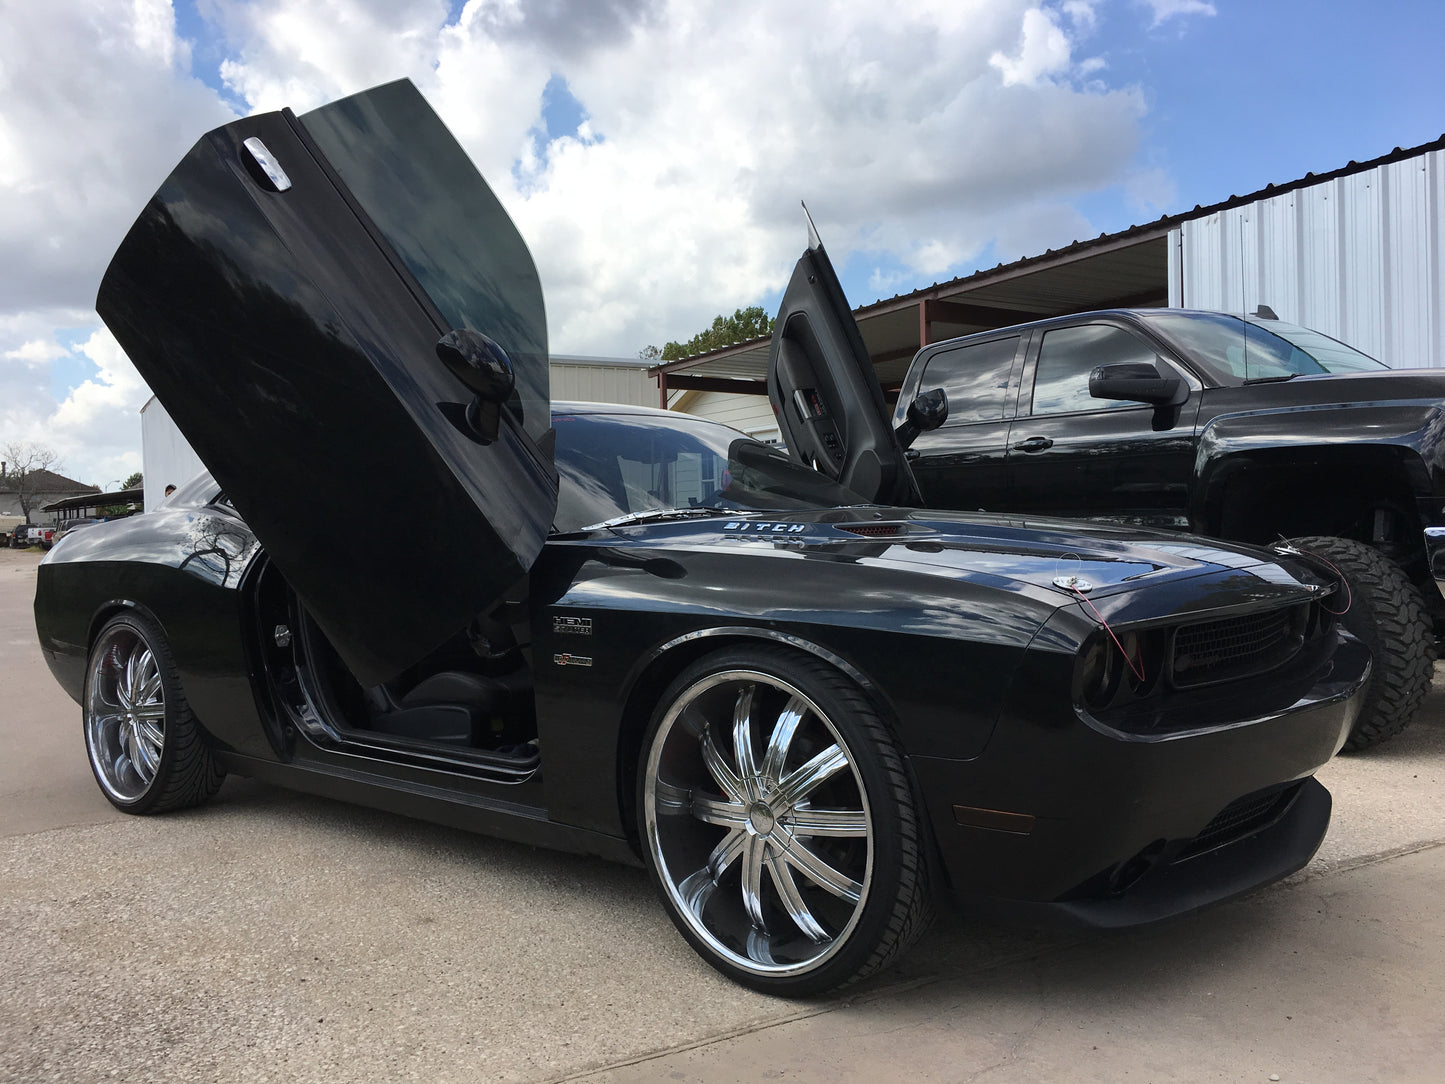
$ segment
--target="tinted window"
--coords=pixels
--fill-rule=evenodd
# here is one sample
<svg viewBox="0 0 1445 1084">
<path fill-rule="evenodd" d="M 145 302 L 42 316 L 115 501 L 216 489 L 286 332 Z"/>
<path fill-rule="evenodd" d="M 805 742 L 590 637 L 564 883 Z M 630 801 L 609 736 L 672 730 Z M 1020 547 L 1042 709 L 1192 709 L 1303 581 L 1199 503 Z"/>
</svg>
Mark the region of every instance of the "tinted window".
<svg viewBox="0 0 1445 1084">
<path fill-rule="evenodd" d="M 940 352 L 927 361 L 920 385 L 920 392 L 944 387 L 949 403 L 948 424 L 996 420 L 1004 416 L 1010 373 L 1021 337 L 1013 336 Z"/>
<path fill-rule="evenodd" d="M 1106 325 L 1084 325 L 1049 331 L 1045 334 L 1038 362 L 1034 385 L 1032 414 L 1041 414 L 1108 409 L 1139 404 L 1094 398 L 1089 395 L 1088 382 L 1090 372 L 1097 366 L 1124 363 L 1156 364 L 1157 353 L 1148 343 L 1121 329 Z"/>
<path fill-rule="evenodd" d="M 556 527 L 565 533 L 622 516 L 658 510 L 697 508 L 776 510 L 843 506 L 863 503 L 860 497 L 810 468 L 795 463 L 780 448 L 767 446 L 724 426 L 697 419 L 621 414 L 556 414 L 553 419 L 556 434 L 556 463 L 560 479 Z"/>
</svg>

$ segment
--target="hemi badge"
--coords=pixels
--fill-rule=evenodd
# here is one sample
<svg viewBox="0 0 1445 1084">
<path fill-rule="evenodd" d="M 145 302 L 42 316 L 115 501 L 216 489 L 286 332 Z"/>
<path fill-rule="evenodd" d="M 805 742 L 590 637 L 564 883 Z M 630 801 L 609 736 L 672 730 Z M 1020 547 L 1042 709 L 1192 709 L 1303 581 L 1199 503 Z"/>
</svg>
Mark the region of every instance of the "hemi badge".
<svg viewBox="0 0 1445 1084">
<path fill-rule="evenodd" d="M 573 655 L 569 653 L 553 654 L 554 665 L 563 666 L 590 667 L 593 665 L 593 659 L 589 657 Z"/>
<path fill-rule="evenodd" d="M 592 632 L 592 619 L 566 616 L 554 616 L 553 623 L 553 633 L 583 635 L 590 636 Z"/>
</svg>

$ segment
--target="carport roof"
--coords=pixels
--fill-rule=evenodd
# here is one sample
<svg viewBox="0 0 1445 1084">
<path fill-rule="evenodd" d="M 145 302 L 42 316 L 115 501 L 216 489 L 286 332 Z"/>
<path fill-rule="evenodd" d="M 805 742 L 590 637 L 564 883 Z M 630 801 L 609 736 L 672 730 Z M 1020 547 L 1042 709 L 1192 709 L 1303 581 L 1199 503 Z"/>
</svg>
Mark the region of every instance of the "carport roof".
<svg viewBox="0 0 1445 1084">
<path fill-rule="evenodd" d="M 1323 174 L 1306 173 L 1304 177 L 1180 213 L 994 267 L 856 308 L 853 313 L 884 388 L 897 389 L 914 353 L 925 343 L 1046 317 L 1103 308 L 1163 306 L 1168 302 L 1168 233 L 1182 223 L 1273 196 L 1445 148 L 1445 134 L 1434 141 L 1345 166 Z M 667 388 L 764 394 L 770 338 L 766 336 L 650 368 L 649 372 Z"/>
</svg>

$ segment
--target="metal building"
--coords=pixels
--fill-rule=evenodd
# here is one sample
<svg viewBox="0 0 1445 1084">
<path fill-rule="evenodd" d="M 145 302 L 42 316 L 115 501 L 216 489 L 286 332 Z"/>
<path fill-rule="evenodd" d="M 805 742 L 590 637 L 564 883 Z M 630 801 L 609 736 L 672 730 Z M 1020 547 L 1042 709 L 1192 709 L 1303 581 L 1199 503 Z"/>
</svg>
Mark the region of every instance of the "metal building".
<svg viewBox="0 0 1445 1084">
<path fill-rule="evenodd" d="M 982 271 L 857 308 L 854 315 L 886 393 L 895 394 L 913 354 L 930 342 L 1052 316 L 1112 307 L 1177 306 L 1243 312 L 1268 304 L 1280 318 L 1323 330 L 1396 367 L 1445 366 L 1445 142 L 1444 136 L 1434 142 L 1264 189 Z M 762 338 L 652 368 L 662 405 L 729 420 L 745 429 L 768 424 L 765 377 L 769 340 Z"/>
</svg>

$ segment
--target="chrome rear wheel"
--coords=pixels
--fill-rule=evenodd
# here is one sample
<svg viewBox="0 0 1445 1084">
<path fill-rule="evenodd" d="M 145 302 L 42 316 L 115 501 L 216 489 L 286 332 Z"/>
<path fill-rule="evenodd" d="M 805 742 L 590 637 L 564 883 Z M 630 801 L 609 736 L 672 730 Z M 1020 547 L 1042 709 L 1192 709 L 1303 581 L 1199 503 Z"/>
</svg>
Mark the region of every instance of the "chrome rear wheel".
<svg viewBox="0 0 1445 1084">
<path fill-rule="evenodd" d="M 151 622 L 137 614 L 127 613 L 115 617 L 101 629 L 90 652 L 83 701 L 84 735 L 92 770 L 105 796 L 119 808 L 134 813 L 154 812 L 197 804 L 214 794 L 224 777 L 215 764 L 208 745 L 183 696 L 167 643 Z"/>
</svg>

